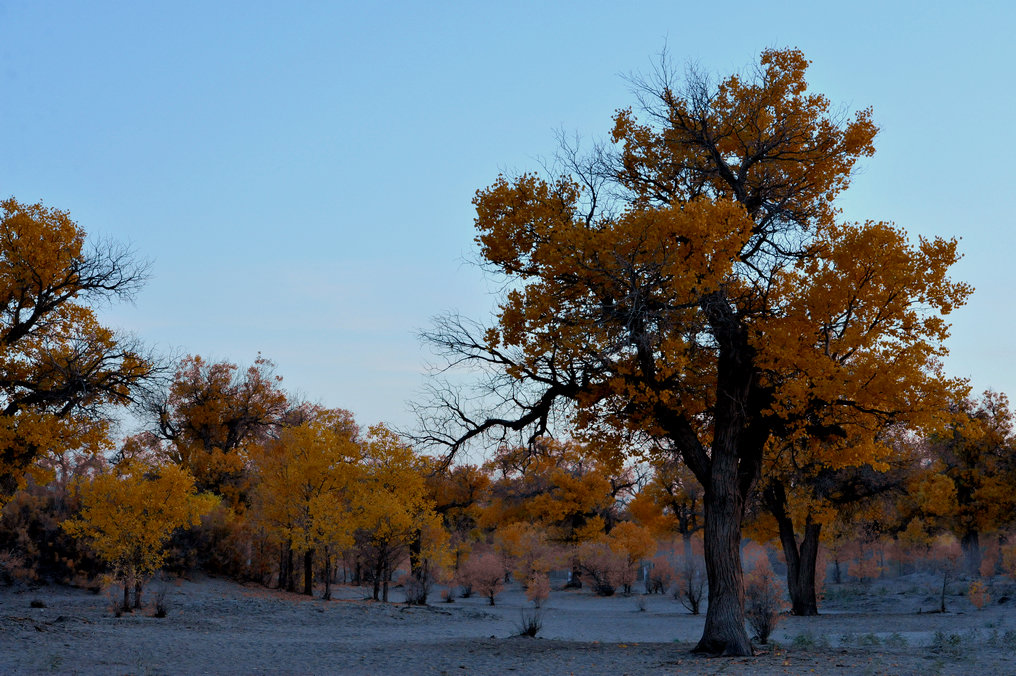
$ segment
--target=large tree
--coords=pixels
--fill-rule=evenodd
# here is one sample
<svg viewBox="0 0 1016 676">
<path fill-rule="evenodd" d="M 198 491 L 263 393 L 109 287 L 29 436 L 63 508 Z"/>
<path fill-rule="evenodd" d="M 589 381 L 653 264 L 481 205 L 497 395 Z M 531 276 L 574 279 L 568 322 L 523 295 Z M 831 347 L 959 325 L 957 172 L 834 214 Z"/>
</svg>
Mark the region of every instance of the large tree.
<svg viewBox="0 0 1016 676">
<path fill-rule="evenodd" d="M 475 195 L 477 240 L 487 265 L 505 276 L 506 292 L 493 326 L 486 328 L 450 315 L 426 336 L 456 364 L 487 370 L 482 411 L 468 394 L 435 380 L 435 400 L 421 409 L 425 425 L 420 438 L 454 451 L 470 440 L 517 431 L 536 436 L 550 431 L 556 418 L 601 435 L 615 429 L 643 437 L 686 463 L 703 487 L 705 553 L 709 588 L 708 614 L 697 651 L 741 655 L 752 653 L 745 627 L 740 546 L 743 513 L 773 439 L 823 438 L 830 460 L 843 465 L 868 459 L 878 446 L 878 431 L 890 420 L 916 423 L 936 409 L 950 383 L 937 371 L 948 327 L 941 317 L 966 298 L 970 288 L 947 280 L 946 270 L 958 257 L 955 240 L 925 239 L 911 245 L 904 232 L 887 222 L 841 223 L 833 200 L 848 184 L 857 159 L 872 155 L 876 128 L 867 109 L 849 117 L 833 112 L 827 97 L 807 92 L 805 58 L 798 50 L 766 50 L 754 70 L 716 82 L 692 72 L 680 87 L 664 67 L 652 79 L 635 81 L 647 121 L 624 109 L 614 117 L 613 146 L 587 160 L 566 152 L 567 170 L 546 179 L 532 174 L 501 178 Z"/>
<path fill-rule="evenodd" d="M 74 449 L 97 451 L 109 448 L 109 407 L 132 403 L 132 390 L 151 376 L 159 367 L 132 337 L 120 335 L 100 324 L 92 308 L 96 303 L 131 299 L 146 277 L 145 265 L 127 248 L 111 242 L 87 242 L 85 232 L 70 218 L 69 213 L 37 204 L 22 204 L 12 198 L 0 202 L 0 505 L 7 500 L 46 455 Z"/>
</svg>

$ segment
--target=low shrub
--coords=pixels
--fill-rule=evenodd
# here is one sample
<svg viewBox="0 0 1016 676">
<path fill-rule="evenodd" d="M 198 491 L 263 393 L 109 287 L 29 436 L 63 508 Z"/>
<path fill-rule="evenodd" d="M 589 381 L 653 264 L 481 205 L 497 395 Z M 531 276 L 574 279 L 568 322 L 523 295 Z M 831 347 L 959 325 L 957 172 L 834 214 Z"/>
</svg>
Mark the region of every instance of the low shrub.
<svg viewBox="0 0 1016 676">
<path fill-rule="evenodd" d="M 779 622 L 780 615 L 787 606 L 782 594 L 782 588 L 777 579 L 767 558 L 759 558 L 753 570 L 745 578 L 745 616 L 754 633 L 754 637 L 762 644 L 766 644 L 770 635 Z"/>
<path fill-rule="evenodd" d="M 522 610 L 521 621 L 517 628 L 520 636 L 535 637 L 542 628 L 543 624 L 541 609 L 537 608 L 530 609 L 524 608 Z"/>
<path fill-rule="evenodd" d="M 941 631 L 936 631 L 933 637 L 930 649 L 934 652 L 955 657 L 960 655 L 964 652 L 963 640 L 960 634 L 954 633 L 947 634 Z"/>
<path fill-rule="evenodd" d="M 463 581 L 467 582 L 470 588 L 488 597 L 489 605 L 494 606 L 496 597 L 504 588 L 504 568 L 498 556 L 492 553 L 482 553 L 471 556 L 461 567 L 460 576 Z"/>
<path fill-rule="evenodd" d="M 991 599 L 986 585 L 981 580 L 974 580 L 969 586 L 967 593 L 969 599 L 972 605 L 978 610 L 980 610 L 989 603 Z"/>
<path fill-rule="evenodd" d="M 692 614 L 697 616 L 700 612 L 701 604 L 707 584 L 707 578 L 704 563 L 701 558 L 693 556 L 686 556 L 679 559 L 677 575 L 677 583 L 674 589 L 673 596 Z"/>
<path fill-rule="evenodd" d="M 525 593 L 528 600 L 533 603 L 535 608 L 540 608 L 545 600 L 549 597 L 550 589 L 549 577 L 545 574 L 534 574 L 527 582 Z"/>
</svg>

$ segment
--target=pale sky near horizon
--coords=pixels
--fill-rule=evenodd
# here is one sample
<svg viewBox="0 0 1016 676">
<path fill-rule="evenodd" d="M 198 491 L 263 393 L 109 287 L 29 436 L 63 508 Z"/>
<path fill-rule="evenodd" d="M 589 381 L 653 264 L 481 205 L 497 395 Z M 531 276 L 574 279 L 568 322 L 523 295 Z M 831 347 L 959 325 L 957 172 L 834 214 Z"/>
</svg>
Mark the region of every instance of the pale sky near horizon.
<svg viewBox="0 0 1016 676">
<path fill-rule="evenodd" d="M 88 233 L 128 241 L 152 263 L 152 279 L 133 304 L 102 311 L 106 321 L 166 351 L 250 364 L 260 352 L 275 363 L 287 389 L 321 404 L 351 409 L 363 425 L 384 421 L 406 428 L 412 421 L 405 404 L 419 392 L 426 355 L 415 335 L 434 315 L 450 309 L 484 320 L 495 298 L 474 266 L 471 196 L 503 171 L 534 169 L 555 150 L 555 129 L 597 140 L 608 136 L 613 111 L 635 103 L 622 74 L 648 70 L 664 44 L 678 65 L 691 60 L 720 75 L 745 68 L 766 47 L 797 46 L 811 59 L 810 88 L 853 110 L 871 105 L 880 128 L 876 156 L 866 161 L 840 205 L 849 220 L 891 220 L 915 235 L 961 237 L 964 256 L 951 275 L 977 287 L 968 305 L 954 313 L 947 373 L 971 378 L 975 393 L 988 387 L 1016 396 L 1015 220 L 1013 207 L 1016 88 L 1016 13 L 1009 2 L 700 3 L 514 2 L 73 2 L 0 0 L 0 196 L 66 209 Z"/>
</svg>

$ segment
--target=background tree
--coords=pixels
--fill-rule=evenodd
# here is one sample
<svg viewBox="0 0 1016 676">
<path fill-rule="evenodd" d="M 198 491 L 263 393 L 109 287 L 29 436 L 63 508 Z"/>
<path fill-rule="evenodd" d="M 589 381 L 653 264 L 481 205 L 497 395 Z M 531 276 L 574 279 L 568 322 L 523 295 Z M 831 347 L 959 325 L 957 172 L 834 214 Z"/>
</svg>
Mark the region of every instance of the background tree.
<svg viewBox="0 0 1016 676">
<path fill-rule="evenodd" d="M 484 261 L 507 282 L 495 325 L 487 328 L 446 316 L 426 337 L 454 363 L 482 369 L 491 376 L 483 385 L 485 412 L 469 410 L 470 396 L 436 381 L 430 406 L 421 409 L 423 441 L 456 449 L 473 438 L 522 432 L 535 439 L 561 420 L 596 435 L 617 429 L 643 438 L 686 463 L 703 487 L 705 557 L 710 590 L 706 622 L 696 651 L 740 655 L 752 654 L 744 623 L 744 596 L 739 548 L 745 508 L 773 439 L 853 437 L 852 457 L 861 462 L 876 451 L 876 433 L 888 419 L 916 425 L 934 415 L 951 385 L 936 369 L 948 328 L 942 317 L 963 301 L 971 289 L 948 281 L 946 271 L 958 257 L 955 240 L 923 240 L 911 246 L 904 232 L 888 223 L 838 223 L 834 199 L 848 185 L 856 160 L 873 154 L 876 128 L 867 109 L 850 118 L 833 112 L 827 98 L 807 91 L 805 58 L 798 50 L 766 50 L 754 70 L 715 82 L 693 71 L 681 86 L 664 66 L 651 81 L 634 81 L 648 124 L 626 109 L 616 115 L 612 137 L 619 150 L 602 149 L 588 160 L 565 149 L 562 173 L 545 179 L 531 174 L 499 179 L 475 195 L 477 238 Z"/>
<path fill-rule="evenodd" d="M 198 356 L 189 356 L 183 359 L 166 393 L 151 397 L 147 404 L 157 438 L 164 443 L 163 451 L 168 459 L 188 469 L 194 475 L 198 488 L 224 496 L 230 505 L 235 506 L 242 502 L 248 448 L 274 435 L 291 413 L 286 395 L 281 389 L 281 378 L 273 373 L 274 365 L 259 355 L 254 364 L 242 371 L 234 364 L 227 362 L 210 363 Z"/>
<path fill-rule="evenodd" d="M 880 440 L 881 451 L 862 465 L 850 459 L 849 438 L 825 442 L 843 445 L 842 452 L 831 453 L 829 448 L 804 438 L 798 446 L 784 446 L 767 457 L 760 493 L 761 504 L 775 522 L 773 529 L 764 533 L 765 527 L 756 529 L 762 541 L 774 535 L 780 540 L 787 567 L 786 577 L 793 615 L 803 616 L 818 615 L 817 576 L 826 574 L 816 569 L 823 527 L 837 520 L 855 516 L 862 503 L 881 500 L 879 513 L 895 512 L 892 503 L 906 488 L 919 460 L 913 438 L 901 430 L 886 430 Z M 849 464 L 839 466 L 829 457 L 840 457 Z"/>
<path fill-rule="evenodd" d="M 684 558 L 693 557 L 692 537 L 703 528 L 702 502 L 703 490 L 692 472 L 676 458 L 656 458 L 651 465 L 652 472 L 649 480 L 628 505 L 628 509 L 636 521 L 648 528 L 659 537 L 676 533 L 681 536 Z"/>
<path fill-rule="evenodd" d="M 434 557 L 444 543 L 432 540 L 444 533 L 440 520 L 427 496 L 427 488 L 423 473 L 424 463 L 395 433 L 379 424 L 370 428 L 364 446 L 363 475 L 355 501 L 354 513 L 357 524 L 356 541 L 373 577 L 373 599 L 388 601 L 389 581 L 394 570 L 408 555 L 410 547 L 422 534 L 432 536 L 422 542 L 422 555 Z"/>
<path fill-rule="evenodd" d="M 3 508 L 0 520 L 0 552 L 6 552 L 20 560 L 26 575 L 35 580 L 50 580 L 84 587 L 94 584 L 95 579 L 104 569 L 104 562 L 98 559 L 85 542 L 68 534 L 60 525 L 81 511 L 80 497 L 75 485 L 91 476 L 108 471 L 108 463 L 103 455 L 69 452 L 58 455 L 50 454 L 37 460 L 44 473 L 52 477 L 50 481 L 40 484 L 29 478 L 25 487 L 15 493 Z"/>
<path fill-rule="evenodd" d="M 108 408 L 133 402 L 132 390 L 159 370 L 156 361 L 144 353 L 137 342 L 100 325 L 90 305 L 102 302 L 131 299 L 146 279 L 146 268 L 129 249 L 110 242 L 87 244 L 85 232 L 66 213 L 40 204 L 24 205 L 11 198 L 0 202 L 0 504 L 6 501 L 23 484 L 27 473 L 40 471 L 35 461 L 46 454 L 79 449 L 94 453 L 108 448 Z"/>
<path fill-rule="evenodd" d="M 911 509 L 931 527 L 949 531 L 959 539 L 964 553 L 964 566 L 968 574 L 978 576 L 981 562 L 981 534 L 1002 531 L 1016 522 L 1016 493 L 1012 490 L 1016 480 L 1016 460 L 1012 427 L 1012 416 L 1007 396 L 988 390 L 977 400 L 963 400 L 952 406 L 952 420 L 942 432 L 929 436 L 927 448 L 928 469 L 912 494 L 913 498 L 925 498 L 911 501 Z"/>
<path fill-rule="evenodd" d="M 648 528 L 630 522 L 623 522 L 616 525 L 611 531 L 607 540 L 611 549 L 623 556 L 624 566 L 624 574 L 621 582 L 624 587 L 625 594 L 630 594 L 632 586 L 637 579 L 641 562 L 655 555 L 657 544 Z"/>
<path fill-rule="evenodd" d="M 129 596 L 130 588 L 134 587 L 134 608 L 141 608 L 143 583 L 161 566 L 165 553 L 164 547 L 173 531 L 182 526 L 197 525 L 201 515 L 209 511 L 215 502 L 214 497 L 197 495 L 193 478 L 183 469 L 173 464 L 149 465 L 130 458 L 116 466 L 112 472 L 100 475 L 80 484 L 81 514 L 63 523 L 63 527 L 70 534 L 88 539 L 96 553 L 113 568 L 124 587 L 123 607 L 130 608 Z"/>
<path fill-rule="evenodd" d="M 575 442 L 544 438 L 530 446 L 500 447 L 486 467 L 494 478 L 489 494 L 489 504 L 483 515 L 483 523 L 496 529 L 509 524 L 521 522 L 537 525 L 546 530 L 550 539 L 563 543 L 578 543 L 609 530 L 617 519 L 618 497 L 630 489 L 631 482 L 613 450 L 595 447 Z"/>
<path fill-rule="evenodd" d="M 483 511 L 489 499 L 490 477 L 485 469 L 471 465 L 447 466 L 438 459 L 429 459 L 430 468 L 424 472 L 428 499 L 433 502 L 435 511 L 441 518 L 445 529 L 449 534 L 449 544 L 453 558 L 452 567 L 457 571 L 463 559 L 472 549 L 473 544 L 482 540 L 483 533 L 480 523 Z"/>
<path fill-rule="evenodd" d="M 354 486 L 360 475 L 360 459 L 359 430 L 350 411 L 336 410 L 313 410 L 303 424 L 282 429 L 277 437 L 251 449 L 250 458 L 254 470 L 255 486 L 252 497 L 254 518 L 266 524 L 282 547 L 283 564 L 280 571 L 279 586 L 292 586 L 293 578 L 292 554 L 295 550 L 304 554 L 304 594 L 313 595 L 313 561 L 316 550 L 324 554 L 326 598 L 330 598 L 331 568 L 334 552 L 353 545 L 352 534 L 356 526 L 352 517 Z"/>
</svg>

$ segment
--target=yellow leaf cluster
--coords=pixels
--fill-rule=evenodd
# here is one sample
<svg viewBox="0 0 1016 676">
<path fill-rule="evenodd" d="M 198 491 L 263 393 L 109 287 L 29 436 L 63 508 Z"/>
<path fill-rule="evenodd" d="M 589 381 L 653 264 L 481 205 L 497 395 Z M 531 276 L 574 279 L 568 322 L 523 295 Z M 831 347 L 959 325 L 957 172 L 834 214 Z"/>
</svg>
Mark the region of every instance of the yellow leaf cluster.
<svg viewBox="0 0 1016 676">
<path fill-rule="evenodd" d="M 211 510 L 218 500 L 206 494 L 197 495 L 193 478 L 186 470 L 172 464 L 151 465 L 128 459 L 116 466 L 114 471 L 80 482 L 78 486 L 82 506 L 80 516 L 64 522 L 63 527 L 70 535 L 87 538 L 97 555 L 129 579 L 143 578 L 152 575 L 162 564 L 165 544 L 176 529 L 198 524 L 201 516 Z"/>
</svg>

